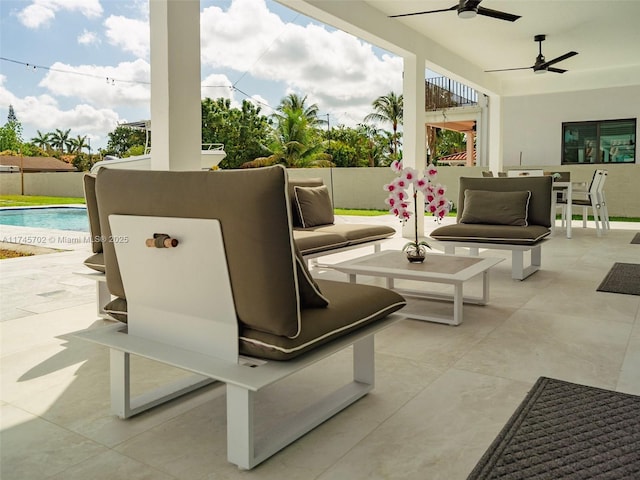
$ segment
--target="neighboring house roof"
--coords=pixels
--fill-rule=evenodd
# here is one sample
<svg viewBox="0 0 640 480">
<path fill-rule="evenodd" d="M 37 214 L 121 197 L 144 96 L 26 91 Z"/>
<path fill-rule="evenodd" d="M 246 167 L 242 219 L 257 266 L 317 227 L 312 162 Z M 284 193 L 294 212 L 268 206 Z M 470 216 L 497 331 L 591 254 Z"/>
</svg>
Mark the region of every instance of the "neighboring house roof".
<svg viewBox="0 0 640 480">
<path fill-rule="evenodd" d="M 24 156 L 22 159 L 22 167 L 25 172 L 74 172 L 78 170 L 72 165 L 53 157 L 36 157 Z M 21 164 L 21 157 L 17 156 L 12 156 L 0 155 L 0 165 L 5 166 L 12 166 L 20 168 Z"/>
<path fill-rule="evenodd" d="M 449 155 L 443 156 L 437 160 L 439 164 L 460 165 L 465 165 L 467 156 L 465 151 L 462 152 L 454 153 Z M 476 152 L 474 148 L 473 156 L 474 162 L 476 158 Z"/>
</svg>

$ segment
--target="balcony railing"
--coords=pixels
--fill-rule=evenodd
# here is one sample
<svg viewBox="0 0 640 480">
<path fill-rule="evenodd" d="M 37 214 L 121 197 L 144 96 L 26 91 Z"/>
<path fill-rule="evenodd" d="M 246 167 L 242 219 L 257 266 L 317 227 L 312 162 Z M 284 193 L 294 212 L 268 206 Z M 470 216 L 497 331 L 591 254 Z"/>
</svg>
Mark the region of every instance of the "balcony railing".
<svg viewBox="0 0 640 480">
<path fill-rule="evenodd" d="M 477 92 L 473 89 L 465 85 L 445 77 L 435 77 L 426 80 L 426 98 L 425 111 L 431 111 L 453 107 L 477 105 Z"/>
</svg>

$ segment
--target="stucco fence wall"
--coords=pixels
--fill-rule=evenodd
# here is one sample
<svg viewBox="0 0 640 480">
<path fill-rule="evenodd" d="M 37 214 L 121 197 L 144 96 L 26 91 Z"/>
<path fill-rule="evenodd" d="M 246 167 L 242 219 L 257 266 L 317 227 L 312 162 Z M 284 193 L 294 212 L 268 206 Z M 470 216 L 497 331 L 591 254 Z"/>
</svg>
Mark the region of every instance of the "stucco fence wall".
<svg viewBox="0 0 640 480">
<path fill-rule="evenodd" d="M 331 191 L 335 206 L 339 208 L 374 209 L 387 209 L 384 200 L 386 195 L 381 186 L 395 178 L 393 172 L 388 168 L 323 168 L 321 169 L 289 169 L 289 175 L 293 178 L 321 177 Z M 629 217 L 640 217 L 640 195 L 638 191 L 640 184 L 640 165 L 622 165 L 598 166 L 608 170 L 608 176 L 605 186 L 606 197 L 610 216 Z M 83 196 L 82 178 L 84 173 L 25 173 L 24 178 L 24 194 L 29 195 L 39 195 L 79 197 Z M 437 181 L 447 187 L 447 197 L 457 204 L 458 192 L 458 178 L 462 176 L 480 177 L 483 167 L 439 167 Z M 573 182 L 589 182 L 596 167 L 582 165 L 570 166 L 547 165 L 534 167 L 527 165 L 528 169 L 542 169 L 546 171 L 569 171 Z M 21 177 L 19 173 L 0 174 L 0 193 L 5 194 L 21 194 Z"/>
</svg>

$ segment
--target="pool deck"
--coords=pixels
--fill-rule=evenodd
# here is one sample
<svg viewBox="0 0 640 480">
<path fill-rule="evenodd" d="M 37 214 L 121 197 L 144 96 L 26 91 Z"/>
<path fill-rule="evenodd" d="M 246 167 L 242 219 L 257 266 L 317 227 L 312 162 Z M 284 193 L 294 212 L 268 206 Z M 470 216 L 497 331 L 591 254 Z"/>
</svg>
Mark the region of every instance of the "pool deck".
<svg viewBox="0 0 640 480">
<path fill-rule="evenodd" d="M 73 273 L 87 270 L 81 263 L 90 253 L 89 234 L 0 227 L 0 237 L 23 237 L 43 241 L 42 247 L 60 247 L 66 251 L 0 261 L 0 474 L 2 480 L 44 479 L 57 480 L 194 480 L 231 479 L 370 480 L 387 478 L 463 480 L 468 474 L 540 375 L 640 395 L 640 296 L 596 292 L 597 286 L 614 262 L 640 263 L 640 246 L 630 243 L 640 224 L 612 222 L 611 231 L 601 237 L 575 221 L 572 240 L 560 229 L 544 244 L 542 269 L 523 282 L 511 280 L 511 261 L 502 262 L 491 269 L 491 296 L 488 306 L 465 305 L 465 322 L 457 327 L 405 319 L 376 336 L 376 390 L 253 470 L 241 471 L 226 461 L 225 387 L 217 384 L 123 422 L 111 413 L 109 401 L 108 349 L 69 336 L 70 332 L 106 324 L 96 317 L 95 283 Z M 263 394 L 256 415 L 267 428 L 271 419 L 285 417 L 352 374 L 346 351 L 289 378 Z M 136 393 L 182 377 L 184 372 L 136 357 L 133 361 Z M 389 215 L 381 217 L 343 217 L 336 222 L 379 223 L 399 228 L 398 220 Z M 450 303 L 424 301 L 411 307 L 440 314 L 450 312 Z M 371 248 L 340 253 L 322 259 L 330 263 L 369 253 Z M 346 281 L 346 276 L 329 269 L 317 268 L 314 277 Z M 383 249 L 399 249 L 408 241 L 397 234 L 383 245 Z M 476 294 L 481 286 L 472 280 L 467 293 Z M 491 251 L 482 255 L 509 257 L 509 252 Z M 427 217 L 424 232 L 428 234 L 435 223 Z"/>
</svg>

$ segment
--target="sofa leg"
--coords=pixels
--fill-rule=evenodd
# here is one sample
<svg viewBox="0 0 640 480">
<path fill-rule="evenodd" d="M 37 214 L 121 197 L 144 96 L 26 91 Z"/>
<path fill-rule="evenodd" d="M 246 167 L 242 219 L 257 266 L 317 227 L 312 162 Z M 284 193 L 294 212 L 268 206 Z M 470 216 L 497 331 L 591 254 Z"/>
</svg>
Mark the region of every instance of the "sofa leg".
<svg viewBox="0 0 640 480">
<path fill-rule="evenodd" d="M 96 291 L 97 313 L 99 318 L 110 318 L 110 316 L 104 311 L 104 307 L 111 301 L 111 295 L 107 285 L 106 281 L 96 281 Z"/>
<path fill-rule="evenodd" d="M 527 267 L 524 266 L 524 250 L 512 250 L 512 278 L 516 280 L 523 280 L 540 269 L 541 263 L 541 245 L 538 245 L 531 248 L 531 264 Z"/>
<path fill-rule="evenodd" d="M 110 388 L 112 413 L 122 419 L 126 419 L 154 407 L 215 382 L 216 380 L 198 375 L 193 375 L 132 398 L 131 395 L 130 354 L 116 349 L 110 349 Z"/>
<path fill-rule="evenodd" d="M 374 335 L 369 335 L 353 343 L 353 381 L 345 385 L 299 412 L 292 415 L 271 430 L 263 433 L 260 437 L 256 437 L 254 424 L 255 420 L 254 411 L 255 392 L 241 386 L 227 383 L 227 453 L 229 462 L 236 464 L 240 469 L 251 469 L 365 395 L 373 388 L 375 375 L 374 350 Z"/>
</svg>

